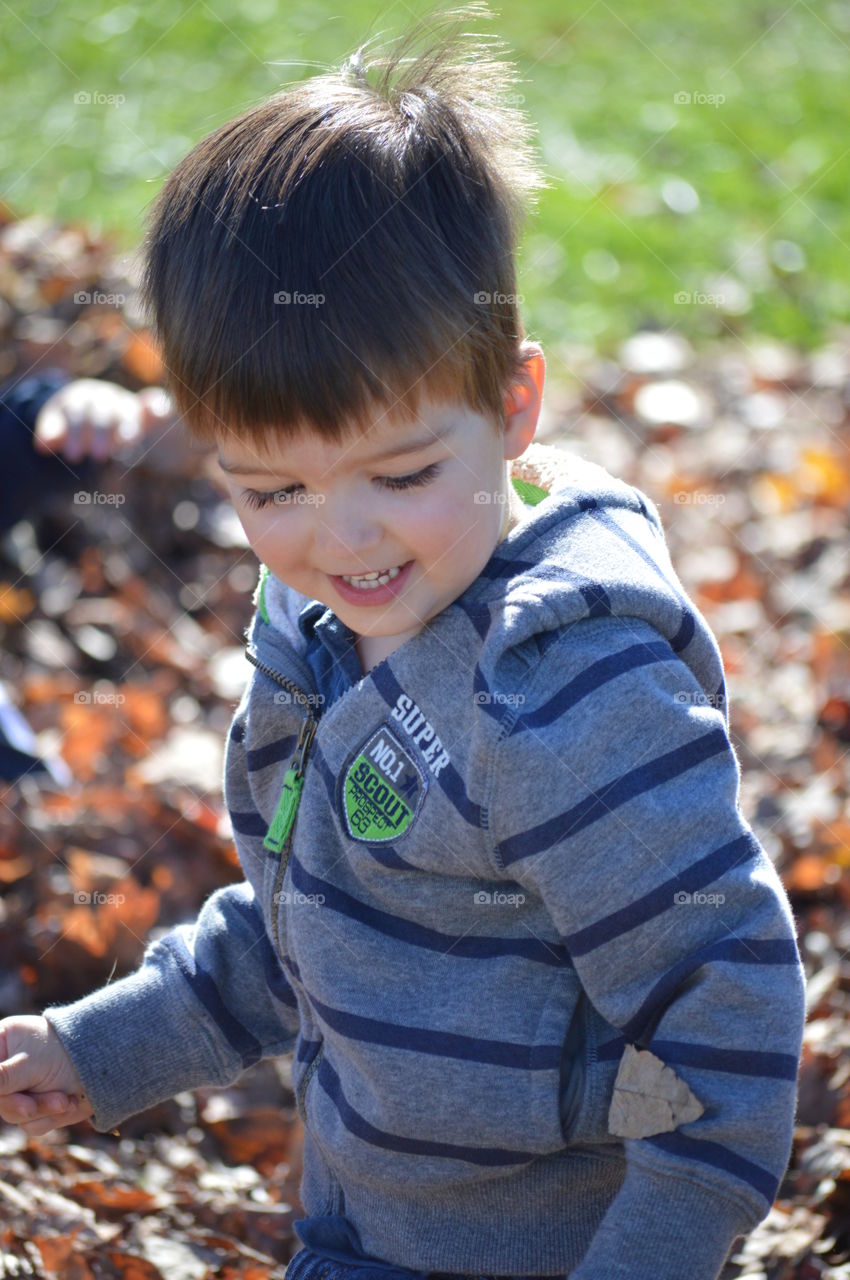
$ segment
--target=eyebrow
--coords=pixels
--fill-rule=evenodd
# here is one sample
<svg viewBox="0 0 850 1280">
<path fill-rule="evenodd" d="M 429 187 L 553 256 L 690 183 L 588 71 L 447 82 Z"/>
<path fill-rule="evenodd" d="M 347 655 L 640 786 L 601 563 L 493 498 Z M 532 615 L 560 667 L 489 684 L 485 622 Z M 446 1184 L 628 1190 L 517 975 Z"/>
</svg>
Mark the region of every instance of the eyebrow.
<svg viewBox="0 0 850 1280">
<path fill-rule="evenodd" d="M 450 424 L 441 431 L 430 432 L 428 436 L 400 445 L 395 445 L 364 460 L 366 464 L 377 462 L 392 457 L 398 457 L 420 451 L 447 438 L 454 430 L 454 424 Z M 218 456 L 217 461 L 222 470 L 229 474 L 242 475 L 278 475 L 285 469 L 265 468 L 261 466 L 230 464 Z"/>
</svg>

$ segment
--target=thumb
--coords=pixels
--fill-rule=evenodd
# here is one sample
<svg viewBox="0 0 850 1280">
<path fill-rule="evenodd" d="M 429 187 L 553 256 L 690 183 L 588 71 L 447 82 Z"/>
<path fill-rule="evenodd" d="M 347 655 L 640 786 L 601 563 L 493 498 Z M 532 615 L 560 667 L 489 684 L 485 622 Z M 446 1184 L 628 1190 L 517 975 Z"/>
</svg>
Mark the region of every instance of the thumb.
<svg viewBox="0 0 850 1280">
<path fill-rule="evenodd" d="M 9 1058 L 0 1061 L 0 1095 L 28 1090 L 36 1081 L 33 1070 L 32 1057 L 27 1053 L 22 1051 Z"/>
</svg>

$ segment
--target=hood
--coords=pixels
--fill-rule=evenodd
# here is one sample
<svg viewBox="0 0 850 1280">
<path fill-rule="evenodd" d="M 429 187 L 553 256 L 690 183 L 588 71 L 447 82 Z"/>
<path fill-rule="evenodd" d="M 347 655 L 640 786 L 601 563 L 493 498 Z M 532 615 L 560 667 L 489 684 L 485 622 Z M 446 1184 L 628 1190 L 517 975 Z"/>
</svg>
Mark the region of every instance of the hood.
<svg viewBox="0 0 850 1280">
<path fill-rule="evenodd" d="M 498 544 L 481 574 L 444 613 L 462 607 L 472 619 L 483 642 L 478 664 L 483 673 L 494 673 L 506 651 L 523 647 L 527 655 L 545 651 L 548 636 L 585 619 L 608 616 L 642 619 L 655 627 L 693 671 L 706 693 L 727 716 L 722 659 L 717 642 L 704 617 L 687 595 L 672 565 L 657 507 L 644 492 L 609 473 L 605 468 L 558 446 L 532 443 L 520 458 L 511 462 L 511 478 L 518 493 L 530 506 L 526 517 Z M 280 582 L 263 566 L 254 599 L 261 617 L 299 658 L 307 645 L 296 622 L 300 611 L 311 599 Z"/>
</svg>

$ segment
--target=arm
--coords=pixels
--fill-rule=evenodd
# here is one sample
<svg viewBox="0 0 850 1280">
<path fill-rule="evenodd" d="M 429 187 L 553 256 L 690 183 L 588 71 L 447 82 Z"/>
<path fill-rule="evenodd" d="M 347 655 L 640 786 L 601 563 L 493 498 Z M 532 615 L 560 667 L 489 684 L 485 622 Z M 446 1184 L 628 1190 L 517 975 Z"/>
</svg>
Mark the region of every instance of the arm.
<svg viewBox="0 0 850 1280">
<path fill-rule="evenodd" d="M 642 1136 L 624 1137 L 627 1174 L 573 1280 L 715 1280 L 736 1237 L 750 1231 L 770 1210 L 790 1155 L 804 1019 L 804 981 L 791 908 L 775 868 L 741 814 L 738 803 L 740 773 L 722 711 L 710 704 L 692 671 L 657 630 L 641 619 L 607 617 L 578 623 L 551 645 L 533 675 L 514 726 L 496 748 L 492 772 L 494 863 L 498 875 L 514 877 L 543 899 L 563 939 L 588 997 L 603 1018 L 622 1030 L 626 1042 L 648 1049 L 675 1071 L 704 1108 L 698 1119 L 659 1127 L 639 1095 L 630 1097 Z"/>
<path fill-rule="evenodd" d="M 294 1046 L 299 1026 L 296 998 L 274 954 L 252 887 L 246 881 L 219 889 L 207 899 L 194 923 L 180 925 L 147 947 L 139 970 L 69 1005 L 44 1009 L 44 1017 L 55 1029 L 80 1078 L 94 1113 L 91 1124 L 100 1132 L 110 1131 L 118 1122 L 180 1092 L 204 1085 L 227 1085 L 260 1059 L 289 1052 Z"/>
</svg>

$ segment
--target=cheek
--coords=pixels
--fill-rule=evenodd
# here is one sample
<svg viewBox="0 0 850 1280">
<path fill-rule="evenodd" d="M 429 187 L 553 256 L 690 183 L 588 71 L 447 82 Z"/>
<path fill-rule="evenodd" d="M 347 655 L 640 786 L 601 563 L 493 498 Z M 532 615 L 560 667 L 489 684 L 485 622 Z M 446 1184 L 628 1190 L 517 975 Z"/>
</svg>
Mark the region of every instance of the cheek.
<svg viewBox="0 0 850 1280">
<path fill-rule="evenodd" d="M 275 565 L 282 567 L 293 560 L 297 548 L 296 527 L 290 519 L 292 513 L 284 513 L 262 509 L 253 509 L 240 504 L 236 506 L 237 514 L 248 542 L 261 561 L 265 563 L 275 572 Z"/>
</svg>

